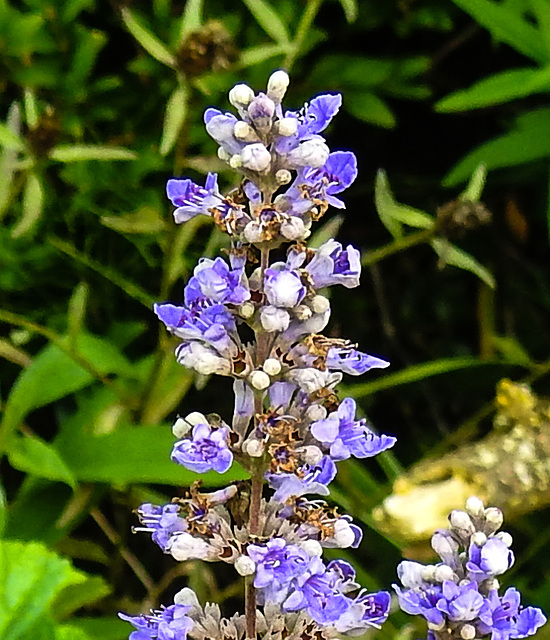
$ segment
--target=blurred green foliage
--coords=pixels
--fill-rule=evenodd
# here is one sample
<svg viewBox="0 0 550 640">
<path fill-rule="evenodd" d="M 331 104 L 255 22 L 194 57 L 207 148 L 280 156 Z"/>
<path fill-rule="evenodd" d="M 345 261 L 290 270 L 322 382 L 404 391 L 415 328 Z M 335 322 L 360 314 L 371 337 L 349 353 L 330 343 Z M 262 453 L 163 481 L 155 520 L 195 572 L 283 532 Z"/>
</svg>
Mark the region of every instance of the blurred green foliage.
<svg viewBox="0 0 550 640">
<path fill-rule="evenodd" d="M 349 195 L 347 217 L 328 219 L 319 236 L 333 234 L 363 246 L 365 272 L 361 289 L 334 293 L 332 330 L 393 361 L 391 371 L 347 386 L 380 430 L 400 436 L 395 452 L 382 456 L 380 468 L 349 461 L 341 470 L 334 499 L 370 529 L 356 558 L 362 581 L 371 588 L 390 585 L 403 548 L 379 535 L 370 514 L 405 466 L 458 443 L 456 434 L 471 437 L 488 429 L 494 383 L 505 374 L 534 381 L 547 395 L 550 296 L 546 223 L 549 143 L 550 16 L 546 0 L 362 0 L 244 0 L 232 3 L 207 0 L 99 3 L 95 0 L 0 0 L 0 227 L 1 417 L 0 570 L 2 590 L 1 638 L 101 640 L 127 637 L 128 627 L 115 618 L 116 610 L 145 610 L 170 597 L 185 580 L 203 596 L 234 606 L 241 584 L 200 563 L 178 568 L 145 538 L 131 537 L 132 508 L 147 500 L 164 502 L 196 478 L 168 460 L 172 438 L 169 427 L 178 411 L 212 408 L 228 418 L 232 410 L 230 384 L 196 378 L 174 362 L 173 343 L 150 312 L 153 301 L 178 300 L 183 282 L 201 255 L 213 256 L 226 242 L 205 217 L 175 228 L 163 191 L 167 177 L 189 175 L 199 181 L 207 171 L 220 171 L 225 188 L 235 179 L 224 170 L 202 126 L 202 112 L 210 105 L 227 108 L 226 92 L 238 81 L 260 90 L 272 69 L 284 67 L 293 73 L 286 105 L 293 108 L 320 91 L 342 91 L 345 109 L 328 134 L 331 145 L 352 148 L 361 156 L 360 179 Z M 536 513 L 519 522 L 521 577 L 527 600 L 549 607 L 548 564 L 534 557 L 550 530 Z M 401 614 L 394 615 L 380 636 L 405 639 L 424 633 Z M 215 486 L 245 475 L 237 470 L 232 476 L 204 475 L 205 486 Z"/>
</svg>

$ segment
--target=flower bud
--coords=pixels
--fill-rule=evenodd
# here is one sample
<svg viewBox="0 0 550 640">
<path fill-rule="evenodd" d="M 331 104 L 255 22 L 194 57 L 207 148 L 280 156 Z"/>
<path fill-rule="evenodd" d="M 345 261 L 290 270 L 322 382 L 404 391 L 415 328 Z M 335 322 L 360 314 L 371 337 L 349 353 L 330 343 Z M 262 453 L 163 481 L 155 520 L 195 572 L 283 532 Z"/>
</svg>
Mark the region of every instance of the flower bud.
<svg viewBox="0 0 550 640">
<path fill-rule="evenodd" d="M 305 412 L 306 419 L 313 421 L 312 422 L 320 420 L 325 419 L 327 415 L 327 409 L 319 404 L 314 404 L 309 406 Z"/>
<path fill-rule="evenodd" d="M 229 102 L 237 108 L 242 107 L 248 106 L 255 96 L 254 92 L 248 85 L 244 84 L 237 84 L 230 90 L 229 95 Z"/>
<path fill-rule="evenodd" d="M 262 456 L 264 452 L 265 448 L 264 443 L 257 439 L 250 439 L 244 443 L 243 448 L 247 454 L 251 457 L 258 458 Z"/>
<path fill-rule="evenodd" d="M 243 121 L 239 121 L 235 123 L 234 130 L 234 134 L 236 138 L 245 142 L 255 142 L 259 141 L 258 136 L 252 127 L 247 123 Z"/>
<path fill-rule="evenodd" d="M 324 165 L 329 157 L 330 151 L 327 145 L 319 138 L 312 138 L 302 142 L 288 154 L 288 158 L 294 167 L 307 167 L 318 168 Z"/>
<path fill-rule="evenodd" d="M 449 566 L 441 564 L 435 567 L 434 578 L 436 582 L 443 582 L 447 580 L 452 580 L 455 576 L 454 572 Z"/>
<path fill-rule="evenodd" d="M 435 582 L 435 575 L 436 567 L 433 565 L 427 565 L 422 567 L 421 567 L 420 571 L 422 580 L 429 582 Z"/>
<path fill-rule="evenodd" d="M 234 169 L 239 169 L 242 165 L 243 167 L 243 160 L 241 155 L 239 154 L 235 154 L 230 157 L 229 162 L 230 167 Z"/>
<path fill-rule="evenodd" d="M 178 417 L 176 421 L 172 427 L 172 432 L 175 437 L 181 439 L 187 434 L 193 425 L 182 418 Z"/>
<path fill-rule="evenodd" d="M 428 629 L 432 631 L 439 631 L 443 630 L 446 624 L 445 620 L 441 621 L 443 622 L 438 623 L 428 622 Z"/>
<path fill-rule="evenodd" d="M 255 305 L 249 301 L 245 301 L 239 308 L 239 314 L 245 319 L 249 319 L 254 315 L 255 311 Z"/>
<path fill-rule="evenodd" d="M 311 309 L 305 305 L 300 305 L 294 308 L 294 314 L 298 320 L 303 321 L 307 320 L 311 317 L 312 313 Z"/>
<path fill-rule="evenodd" d="M 471 496 L 473 497 L 468 498 L 466 502 L 466 510 L 469 515 L 473 517 L 481 517 L 484 513 L 484 505 L 482 500 L 475 496 Z"/>
<path fill-rule="evenodd" d="M 260 172 L 265 170 L 270 166 L 271 160 L 271 154 L 262 143 L 253 143 L 255 144 L 250 144 L 244 147 L 241 153 L 242 162 L 242 166 L 247 169 Z"/>
<path fill-rule="evenodd" d="M 254 220 L 247 224 L 244 230 L 244 236 L 246 241 L 250 243 L 254 243 L 261 242 L 263 238 L 263 229 L 261 224 Z"/>
<path fill-rule="evenodd" d="M 237 559 L 234 564 L 236 571 L 242 576 L 248 576 L 254 574 L 256 570 L 256 564 L 249 556 L 245 555 L 241 555 Z"/>
<path fill-rule="evenodd" d="M 503 531 L 498 533 L 497 533 L 495 537 L 503 541 L 505 545 L 509 548 L 511 547 L 513 543 L 513 539 L 511 535 L 507 532 Z"/>
<path fill-rule="evenodd" d="M 487 537 L 484 533 L 480 531 L 476 531 L 471 537 L 470 539 L 471 543 L 475 544 L 476 546 L 481 547 L 487 542 Z"/>
<path fill-rule="evenodd" d="M 222 147 L 219 147 L 217 151 L 218 158 L 224 162 L 225 162 L 229 163 L 232 157 L 232 154 L 230 153 Z"/>
<path fill-rule="evenodd" d="M 267 332 L 284 331 L 288 328 L 290 321 L 290 314 L 285 310 L 270 305 L 262 308 L 260 314 L 260 319 L 263 329 Z"/>
<path fill-rule="evenodd" d="M 339 548 L 343 548 L 342 549 L 350 547 L 355 541 L 355 534 L 347 520 L 343 518 L 341 518 L 334 523 L 334 532 L 333 536 L 335 541 Z"/>
<path fill-rule="evenodd" d="M 294 216 L 289 219 L 284 221 L 281 225 L 280 230 L 281 235 L 287 240 L 292 241 L 303 239 L 306 231 L 303 221 L 299 218 Z"/>
<path fill-rule="evenodd" d="M 286 117 L 278 121 L 277 126 L 277 131 L 280 136 L 287 137 L 294 135 L 296 133 L 298 126 L 298 122 L 297 118 L 290 117 Z"/>
<path fill-rule="evenodd" d="M 168 550 L 175 560 L 180 561 L 184 561 L 194 559 L 213 560 L 216 554 L 211 546 L 205 541 L 186 532 L 176 535 Z"/>
<path fill-rule="evenodd" d="M 275 177 L 276 180 L 279 185 L 283 185 L 287 184 L 291 181 L 292 177 L 292 176 L 291 172 L 285 169 L 281 169 L 276 172 Z"/>
<path fill-rule="evenodd" d="M 314 313 L 321 314 L 325 313 L 326 311 L 330 309 L 330 302 L 328 298 L 324 296 L 320 295 L 315 295 L 311 302 L 311 307 Z"/>
<path fill-rule="evenodd" d="M 465 511 L 459 510 L 453 510 L 449 516 L 449 521 L 452 529 L 456 530 L 459 535 L 468 537 L 474 533 L 475 529 L 469 515 Z"/>
<path fill-rule="evenodd" d="M 503 515 L 501 510 L 495 507 L 490 507 L 485 510 L 485 515 L 486 523 L 490 526 L 491 532 L 497 531 L 503 523 Z"/>
<path fill-rule="evenodd" d="M 248 380 L 252 387 L 258 390 L 262 390 L 267 389 L 270 385 L 270 379 L 268 375 L 263 371 L 259 370 L 254 370 L 249 376 Z"/>
<path fill-rule="evenodd" d="M 174 599 L 174 604 L 191 606 L 193 608 L 200 607 L 200 604 L 196 594 L 190 587 L 185 587 L 175 594 Z"/>
<path fill-rule="evenodd" d="M 275 358 L 269 358 L 264 361 L 262 368 L 269 376 L 274 376 L 278 375 L 281 371 L 282 367 L 280 361 Z"/>
<path fill-rule="evenodd" d="M 276 102 L 280 102 L 284 96 L 289 85 L 290 79 L 288 73 L 283 70 L 277 70 L 269 77 L 267 85 L 267 94 L 269 98 Z"/>
<path fill-rule="evenodd" d="M 322 555 L 323 551 L 321 544 L 316 540 L 311 539 L 303 541 L 300 545 L 303 550 L 311 557 L 319 557 Z"/>
<path fill-rule="evenodd" d="M 476 629 L 473 625 L 469 624 L 464 624 L 460 630 L 460 635 L 463 640 L 473 640 L 476 636 Z"/>
</svg>

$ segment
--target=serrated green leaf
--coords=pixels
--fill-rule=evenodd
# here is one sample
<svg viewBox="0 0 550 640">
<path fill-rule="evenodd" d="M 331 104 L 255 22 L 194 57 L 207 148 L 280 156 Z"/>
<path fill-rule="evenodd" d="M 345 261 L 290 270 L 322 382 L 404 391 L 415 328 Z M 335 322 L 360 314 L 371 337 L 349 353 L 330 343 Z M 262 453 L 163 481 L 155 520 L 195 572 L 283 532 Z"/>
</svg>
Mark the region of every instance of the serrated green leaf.
<svg viewBox="0 0 550 640">
<path fill-rule="evenodd" d="M 380 219 L 395 239 L 403 236 L 402 224 L 417 228 L 426 229 L 432 228 L 435 222 L 434 218 L 422 211 L 409 206 L 398 203 L 394 198 L 385 171 L 381 169 L 377 172 L 375 184 L 375 205 Z"/>
<path fill-rule="evenodd" d="M 72 567 L 68 560 L 62 559 L 39 543 L 26 543 L 5 540 L 0 542 L 0 637 L 4 640 L 18 640 L 40 637 L 40 625 L 51 625 L 50 608 L 52 602 L 64 588 L 71 584 L 82 582 L 83 574 Z"/>
<path fill-rule="evenodd" d="M 550 91 L 550 65 L 541 69 L 535 68 L 516 69 L 502 72 L 480 81 L 469 88 L 455 92 L 436 103 L 435 108 L 437 112 L 453 112 L 470 110 L 498 104 L 537 93 Z"/>
<path fill-rule="evenodd" d="M 290 40 L 288 31 L 278 12 L 265 0 L 242 0 L 255 19 L 258 24 L 273 40 L 279 44 L 288 44 Z"/>
<path fill-rule="evenodd" d="M 93 160 L 133 160 L 137 159 L 137 154 L 130 150 L 119 147 L 105 147 L 93 145 L 57 145 L 50 151 L 49 155 L 50 159 L 57 161 L 66 163 L 71 162 L 77 162 Z"/>
<path fill-rule="evenodd" d="M 550 157 L 550 109 L 542 109 L 527 113 L 518 119 L 513 129 L 507 133 L 483 144 L 476 148 L 460 161 L 453 168 L 445 177 L 442 183 L 446 186 L 453 186 L 463 181 L 481 164 L 485 164 L 488 170 L 514 166 L 535 160 Z"/>
<path fill-rule="evenodd" d="M 23 193 L 22 213 L 21 217 L 11 231 L 11 235 L 14 239 L 20 237 L 32 230 L 42 215 L 44 199 L 44 192 L 41 180 L 35 173 L 29 173 L 26 180 Z"/>
<path fill-rule="evenodd" d="M 358 119 L 387 128 L 393 128 L 396 123 L 395 117 L 387 105 L 380 97 L 373 93 L 365 91 L 359 92 L 348 92 L 345 102 L 345 106 L 346 110 Z"/>
<path fill-rule="evenodd" d="M 76 479 L 62 458 L 52 446 L 36 437 L 17 436 L 9 440 L 7 452 L 8 458 L 13 468 L 23 472 L 53 481 L 64 482 L 74 488 L 76 484 Z"/>
<path fill-rule="evenodd" d="M 484 188 L 487 174 L 486 168 L 484 164 L 480 164 L 472 174 L 465 190 L 458 196 L 458 200 L 472 202 L 479 202 Z"/>
<path fill-rule="evenodd" d="M 497 40 L 507 43 L 517 50 L 540 64 L 544 64 L 550 60 L 550 55 L 545 46 L 540 33 L 536 28 L 526 21 L 520 13 L 509 8 L 503 3 L 495 2 L 491 0 L 453 0 L 455 4 L 471 15 L 477 22 L 488 30 Z"/>
<path fill-rule="evenodd" d="M 494 289 L 496 285 L 494 278 L 488 269 L 482 265 L 471 255 L 442 238 L 433 238 L 431 242 L 432 247 L 435 251 L 444 265 L 451 265 L 470 272 L 474 274 L 478 277 L 490 287 Z"/>
<path fill-rule="evenodd" d="M 121 10 L 122 19 L 127 29 L 148 53 L 154 58 L 160 62 L 172 68 L 176 66 L 175 58 L 168 48 L 148 29 L 141 24 L 136 18 L 131 10 L 127 7 L 123 7 Z"/>
<path fill-rule="evenodd" d="M 163 156 L 167 155 L 172 149 L 176 143 L 187 114 L 188 100 L 188 91 L 185 86 L 181 85 L 174 90 L 167 103 L 164 119 L 162 136 L 159 149 L 159 153 Z"/>
</svg>

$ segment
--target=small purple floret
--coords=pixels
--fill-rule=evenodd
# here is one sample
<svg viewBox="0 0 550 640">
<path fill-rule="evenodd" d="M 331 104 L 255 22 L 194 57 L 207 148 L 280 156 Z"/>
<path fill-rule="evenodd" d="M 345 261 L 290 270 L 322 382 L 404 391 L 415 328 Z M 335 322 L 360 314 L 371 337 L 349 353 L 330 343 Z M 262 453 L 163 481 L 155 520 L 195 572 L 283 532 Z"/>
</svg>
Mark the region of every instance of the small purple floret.
<svg viewBox="0 0 550 640">
<path fill-rule="evenodd" d="M 191 439 L 183 439 L 175 445 L 171 456 L 172 460 L 192 471 L 203 473 L 213 469 L 220 474 L 226 472 L 231 466 L 234 457 L 228 446 L 228 439 L 229 431 L 227 427 L 221 427 L 215 430 L 209 425 L 200 423 L 194 426 Z"/>
</svg>

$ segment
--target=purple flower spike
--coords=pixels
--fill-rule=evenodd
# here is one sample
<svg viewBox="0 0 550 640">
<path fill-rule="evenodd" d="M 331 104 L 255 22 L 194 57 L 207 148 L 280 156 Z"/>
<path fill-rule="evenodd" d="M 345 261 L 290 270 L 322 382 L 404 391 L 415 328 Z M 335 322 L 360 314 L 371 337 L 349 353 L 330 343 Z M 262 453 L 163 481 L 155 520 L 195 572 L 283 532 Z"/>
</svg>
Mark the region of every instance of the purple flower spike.
<svg viewBox="0 0 550 640">
<path fill-rule="evenodd" d="M 172 460 L 192 471 L 203 473 L 212 469 L 221 474 L 226 472 L 231 466 L 233 459 L 233 455 L 228 446 L 227 440 L 229 431 L 227 427 L 221 427 L 213 430 L 210 425 L 199 423 L 194 426 L 191 439 L 185 439 L 175 444 L 171 456 Z"/>
<path fill-rule="evenodd" d="M 186 640 L 188 632 L 192 629 L 194 623 L 192 619 L 186 615 L 190 608 L 188 605 L 182 605 L 174 604 L 162 610 L 154 611 L 149 615 L 129 616 L 125 614 L 119 613 L 119 617 L 123 620 L 130 622 L 137 630 L 130 634 L 129 640 Z"/>
<path fill-rule="evenodd" d="M 348 348 L 331 348 L 328 353 L 326 363 L 328 368 L 332 370 L 338 370 L 351 375 L 361 375 L 373 368 L 385 368 L 389 366 L 389 362 L 354 349 Z"/>
<path fill-rule="evenodd" d="M 311 426 L 311 433 L 318 441 L 326 445 L 330 445 L 330 456 L 335 460 L 343 460 L 353 456 L 360 458 L 372 457 L 393 446 L 396 442 L 396 438 L 384 435 L 379 436 L 373 433 L 366 425 L 364 420 L 355 421 L 355 415 L 356 405 L 354 400 L 350 398 L 345 398 L 336 411 L 332 413 L 325 419 L 314 422 Z"/>
<path fill-rule="evenodd" d="M 339 242 L 333 240 L 329 240 L 320 247 L 306 268 L 312 279 L 315 288 L 318 289 L 337 284 L 341 284 L 347 288 L 352 288 L 358 286 L 361 271 L 360 252 L 350 245 L 344 250 Z"/>
</svg>

